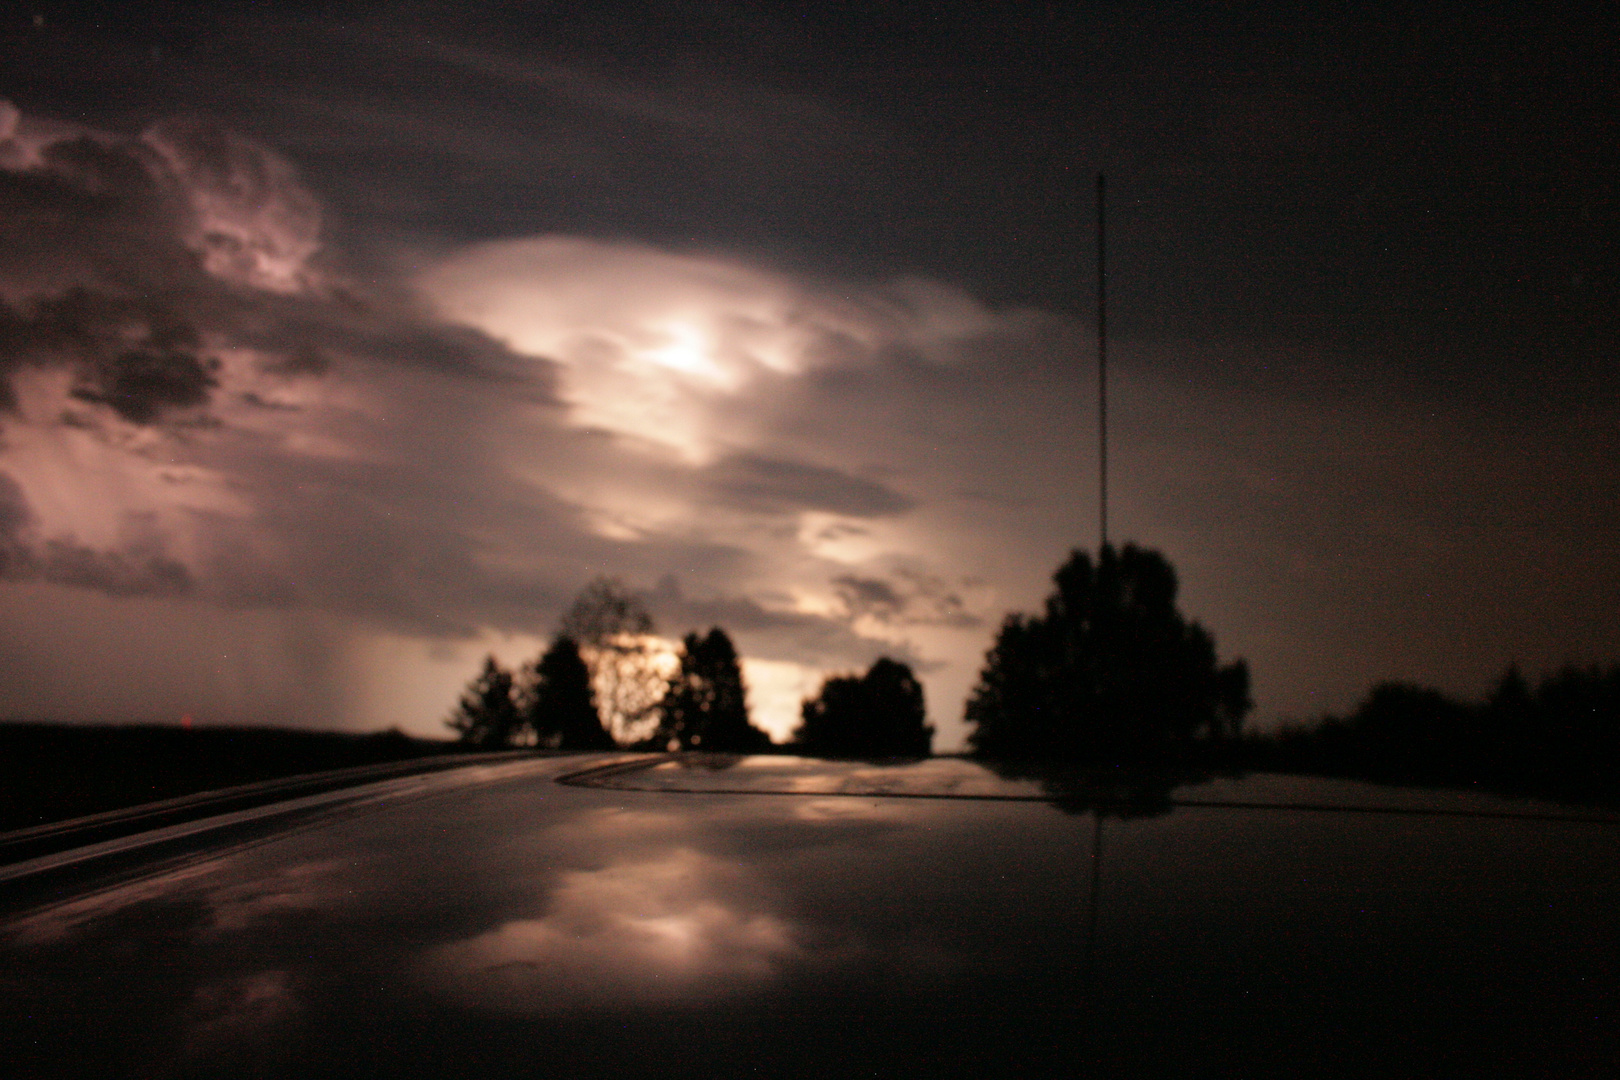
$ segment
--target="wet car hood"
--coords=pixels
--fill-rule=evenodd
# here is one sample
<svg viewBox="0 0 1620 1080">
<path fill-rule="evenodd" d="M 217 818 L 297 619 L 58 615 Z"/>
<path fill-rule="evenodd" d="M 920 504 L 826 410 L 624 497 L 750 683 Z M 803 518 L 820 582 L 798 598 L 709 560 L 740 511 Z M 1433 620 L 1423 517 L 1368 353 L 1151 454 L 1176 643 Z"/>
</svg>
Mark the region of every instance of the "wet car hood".
<svg viewBox="0 0 1620 1080">
<path fill-rule="evenodd" d="M 1181 1074 L 1283 1072 L 1412 1075 L 1464 1067 L 1510 1073 L 1612 1075 L 1620 1046 L 1620 822 L 1612 815 L 1478 796 L 1276 776 L 1155 783 L 1120 777 L 1051 779 L 947 759 L 884 765 L 795 759 L 603 755 L 523 759 L 368 786 L 253 828 L 193 829 L 186 850 L 125 841 L 116 865 L 63 855 L 13 874 L 0 942 L 0 1049 L 16 1075 L 239 1076 L 371 1075 L 730 1076 Z"/>
</svg>

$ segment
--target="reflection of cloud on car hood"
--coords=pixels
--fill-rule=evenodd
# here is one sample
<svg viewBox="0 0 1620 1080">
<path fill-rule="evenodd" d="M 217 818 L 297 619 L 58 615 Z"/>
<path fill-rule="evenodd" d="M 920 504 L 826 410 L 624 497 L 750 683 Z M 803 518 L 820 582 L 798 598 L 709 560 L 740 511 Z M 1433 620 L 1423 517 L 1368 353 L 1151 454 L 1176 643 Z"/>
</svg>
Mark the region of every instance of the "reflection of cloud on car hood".
<svg viewBox="0 0 1620 1080">
<path fill-rule="evenodd" d="M 457 997 L 480 1004 L 527 1013 L 562 1012 L 641 1001 L 699 1001 L 752 990 L 775 981 L 784 966 L 802 954 L 791 925 L 757 908 L 757 889 L 729 867 L 684 847 L 653 861 L 625 863 L 565 875 L 551 897 L 550 912 L 542 919 L 510 921 L 482 935 L 440 948 L 427 957 L 422 969 L 429 982 Z"/>
<path fill-rule="evenodd" d="M 182 1016 L 182 1025 L 185 1031 L 185 1052 L 188 1057 L 217 1067 L 222 1064 L 242 1065 L 239 1058 L 248 1054 L 256 1042 L 263 1041 L 275 1047 L 279 1040 L 265 1039 L 265 1033 L 294 1019 L 301 1008 L 287 971 L 264 970 L 208 983 L 198 987 Z"/>
<path fill-rule="evenodd" d="M 206 937 L 244 930 L 263 920 L 284 914 L 335 908 L 344 896 L 331 882 L 343 865 L 338 859 L 290 865 L 279 873 L 221 887 L 208 893 L 207 899 L 211 911 L 212 925 Z"/>
</svg>

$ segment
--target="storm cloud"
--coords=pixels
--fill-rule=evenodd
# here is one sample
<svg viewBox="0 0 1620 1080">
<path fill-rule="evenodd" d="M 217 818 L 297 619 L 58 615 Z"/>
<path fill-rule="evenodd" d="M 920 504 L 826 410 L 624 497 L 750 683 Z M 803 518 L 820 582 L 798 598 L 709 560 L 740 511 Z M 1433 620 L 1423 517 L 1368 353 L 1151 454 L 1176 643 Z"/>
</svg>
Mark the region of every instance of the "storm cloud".
<svg viewBox="0 0 1620 1080">
<path fill-rule="evenodd" d="M 927 351 L 947 363 L 953 342 L 995 321 L 969 299 L 922 281 L 901 282 L 852 300 L 738 260 L 560 238 L 455 254 L 427 274 L 358 285 L 321 236 L 322 206 L 282 157 L 216 125 L 166 120 L 133 137 L 38 121 L 9 110 L 0 196 L 77 230 L 61 250 L 9 244 L 0 263 L 0 369 L 7 386 L 4 576 L 120 595 L 185 596 L 208 606 L 326 613 L 384 633 L 445 642 L 543 638 L 577 587 L 603 567 L 648 582 L 678 571 L 699 598 L 655 589 L 657 605 L 670 621 L 727 621 L 761 663 L 845 667 L 886 652 L 928 665 L 910 639 L 861 634 L 844 606 L 815 599 L 849 557 L 814 550 L 835 534 L 847 540 L 876 519 L 901 521 L 916 505 L 832 429 L 813 439 L 784 438 L 782 410 L 807 372 L 884 366 Z M 468 274 L 479 279 L 478 304 L 466 311 Z"/>
<path fill-rule="evenodd" d="M 1037 16 L 826 9 L 814 17 L 630 2 L 542 13 L 519 5 L 178 8 L 184 17 L 152 19 L 137 5 L 14 19 L 0 124 L 0 589 L 0 699 L 14 715 L 173 717 L 433 730 L 486 651 L 514 664 L 536 653 L 575 591 L 600 573 L 618 576 L 646 598 L 667 634 L 722 624 L 737 637 L 765 724 L 781 735 L 822 676 L 893 654 L 922 671 L 941 749 L 960 744 L 960 708 L 1002 614 L 1040 606 L 1053 567 L 1097 536 L 1091 189 L 1099 168 L 1110 176 L 1111 531 L 1162 550 L 1179 568 L 1184 606 L 1253 669 L 1261 724 L 1348 706 L 1377 678 L 1409 678 L 1473 694 L 1511 658 L 1530 669 L 1613 657 L 1620 577 L 1594 537 L 1617 531 L 1613 113 L 1598 33 L 1567 34 L 1532 17 L 1455 25 L 1419 18 L 1402 35 L 1351 14 L 1292 22 L 1207 11 L 1053 9 Z"/>
</svg>

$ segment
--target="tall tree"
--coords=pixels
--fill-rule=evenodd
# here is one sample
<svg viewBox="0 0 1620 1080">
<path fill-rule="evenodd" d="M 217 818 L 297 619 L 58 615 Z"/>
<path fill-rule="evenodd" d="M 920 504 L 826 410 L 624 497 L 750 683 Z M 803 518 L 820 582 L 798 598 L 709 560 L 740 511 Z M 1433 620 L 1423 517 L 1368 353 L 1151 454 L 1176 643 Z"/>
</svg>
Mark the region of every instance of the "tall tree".
<svg viewBox="0 0 1620 1080">
<path fill-rule="evenodd" d="M 927 724 L 923 689 L 908 665 L 882 657 L 862 676 L 836 676 L 826 680 L 816 698 L 803 702 L 800 726 L 795 733 L 795 744 L 810 754 L 841 757 L 896 757 L 925 756 L 930 752 L 933 729 Z"/>
<path fill-rule="evenodd" d="M 770 738 L 750 722 L 744 682 L 734 644 L 723 630 L 715 626 L 703 637 L 692 631 L 684 637 L 679 669 L 670 677 L 660 705 L 660 723 L 650 741 L 659 748 L 707 750 L 729 752 L 757 752 L 770 746 Z"/>
<path fill-rule="evenodd" d="M 469 683 L 456 708 L 445 723 L 460 734 L 461 741 L 473 746 L 489 748 L 502 748 L 510 744 L 522 721 L 514 695 L 514 682 L 512 673 L 502 668 L 491 654 L 479 675 Z"/>
<path fill-rule="evenodd" d="M 595 699 L 590 672 L 574 639 L 565 634 L 559 634 L 528 671 L 527 684 L 519 696 L 523 720 L 534 732 L 539 745 L 547 748 L 569 750 L 613 749 L 617 745 L 604 727 Z"/>
<path fill-rule="evenodd" d="M 656 711 L 665 689 L 665 677 L 660 668 L 660 648 L 652 618 L 641 601 L 616 579 L 599 576 L 581 591 L 562 621 L 561 633 L 575 641 L 590 672 L 603 727 L 620 743 L 636 743 L 646 738 L 657 721 Z"/>
<path fill-rule="evenodd" d="M 1241 661 L 1218 667 L 1213 636 L 1176 610 L 1177 580 L 1172 566 L 1158 552 L 1127 545 L 1121 551 L 1104 544 L 1096 563 L 1079 550 L 1057 571 L 1044 616 L 1010 615 L 1003 625 L 965 712 L 974 729 L 968 740 L 975 753 L 987 757 L 1104 760 L 1155 758 L 1197 741 L 1236 737 L 1251 706 L 1247 666 Z"/>
</svg>

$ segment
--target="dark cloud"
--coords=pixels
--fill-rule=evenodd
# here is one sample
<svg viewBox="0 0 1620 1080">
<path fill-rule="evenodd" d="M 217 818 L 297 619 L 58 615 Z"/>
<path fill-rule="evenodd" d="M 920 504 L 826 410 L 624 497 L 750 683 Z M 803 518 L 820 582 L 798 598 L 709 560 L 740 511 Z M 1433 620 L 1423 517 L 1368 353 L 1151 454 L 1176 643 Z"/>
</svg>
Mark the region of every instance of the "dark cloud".
<svg viewBox="0 0 1620 1080">
<path fill-rule="evenodd" d="M 273 356 L 262 365 L 262 370 L 272 374 L 287 376 L 317 376 L 327 374 L 331 369 L 332 363 L 329 357 L 313 345 L 306 343 L 295 346 L 282 355 Z"/>
<path fill-rule="evenodd" d="M 704 469 L 704 480 L 724 504 L 749 511 L 780 514 L 812 509 L 864 518 L 901 514 L 912 506 L 911 500 L 881 484 L 833 469 L 804 463 L 749 455 L 731 455 Z"/>
<path fill-rule="evenodd" d="M 890 584 L 882 580 L 845 575 L 833 578 L 833 583 L 852 610 L 880 613 L 886 616 L 898 615 L 904 605 L 903 600 Z"/>
<path fill-rule="evenodd" d="M 157 540 L 133 544 L 120 551 L 100 551 L 71 541 L 52 539 L 45 542 L 42 553 L 23 565 L 17 577 L 94 590 L 113 596 L 174 596 L 191 592 L 194 583 L 188 568 L 159 549 Z"/>
<path fill-rule="evenodd" d="M 231 216 L 229 198 L 219 197 L 208 214 L 190 207 L 188 193 L 196 178 L 175 175 L 165 169 L 163 155 L 141 140 L 42 126 L 8 108 L 9 129 L 1 143 L 16 161 L 0 171 L 0 207 L 8 224 L 0 225 L 0 372 L 5 406 L 16 409 L 13 378 L 23 366 L 68 368 L 74 375 L 73 397 L 104 406 L 131 424 L 155 424 L 173 412 L 205 407 L 217 382 L 217 362 L 206 354 L 201 326 L 218 316 L 220 284 L 247 273 L 241 266 L 226 266 L 210 280 L 206 264 L 217 257 L 206 249 L 223 235 L 204 228 L 212 218 Z M 250 203 L 262 194 L 252 185 L 235 193 L 238 203 Z M 233 165 L 251 174 L 252 155 L 244 152 Z M 159 143 L 173 158 L 183 141 L 171 138 Z M 200 249 L 187 246 L 189 232 L 196 232 Z M 216 188 L 230 179 L 209 175 Z"/>
<path fill-rule="evenodd" d="M 22 309 L 0 307 L 0 374 L 9 378 L 22 365 L 66 367 L 75 373 L 73 397 L 107 406 L 124 419 L 137 424 L 152 424 L 171 411 L 205 405 L 215 384 L 217 363 L 200 353 L 199 333 L 176 312 L 150 300 L 93 293 L 76 287 L 63 296 L 41 299 Z M 7 384 L 4 401 L 9 408 L 16 408 L 15 392 Z"/>
<path fill-rule="evenodd" d="M 727 596 L 691 597 L 684 594 L 675 575 L 664 574 L 653 588 L 641 594 L 659 624 L 672 632 L 683 627 L 697 628 L 720 626 L 741 632 L 783 636 L 803 640 L 849 639 L 852 635 L 842 621 L 811 613 L 766 607 L 757 599 L 745 596 Z"/>
<path fill-rule="evenodd" d="M 135 533 L 120 551 L 99 551 L 68 539 L 52 537 L 37 543 L 30 535 L 38 523 L 22 489 L 12 477 L 0 472 L 0 578 L 13 581 L 36 581 L 88 589 L 114 596 L 174 596 L 188 593 L 194 585 L 189 569 L 164 551 L 160 537 Z"/>
<path fill-rule="evenodd" d="M 0 167 L 0 277 L 11 296 L 61 293 L 76 286 L 95 292 L 123 296 L 168 296 L 206 286 L 198 259 L 176 235 L 184 212 L 178 193 L 159 184 L 152 171 L 159 165 L 151 151 L 132 138 L 97 138 L 69 129 L 65 132 L 49 130 L 0 140 L 0 152 L 10 145 L 16 167 Z"/>
<path fill-rule="evenodd" d="M 277 411 L 299 411 L 299 406 L 283 402 L 268 399 L 258 392 L 249 390 L 242 392 L 239 396 L 239 400 L 246 404 L 256 408 Z"/>
<path fill-rule="evenodd" d="M 871 617 L 884 624 L 897 626 L 912 625 L 918 626 L 937 625 L 965 629 L 981 626 L 983 619 L 971 612 L 959 590 L 937 576 L 902 568 L 883 578 L 847 574 L 834 577 L 831 583 L 852 618 Z"/>
<path fill-rule="evenodd" d="M 72 393 L 79 399 L 108 405 L 120 416 L 135 423 L 151 423 L 170 410 L 205 404 L 216 381 L 212 373 L 213 365 L 163 340 L 151 340 L 146 347 L 125 350 L 93 367 Z"/>
<path fill-rule="evenodd" d="M 21 533 L 33 520 L 25 494 L 16 482 L 8 475 L 0 472 L 0 576 L 12 577 L 17 575 L 29 556 L 19 542 Z"/>
</svg>

